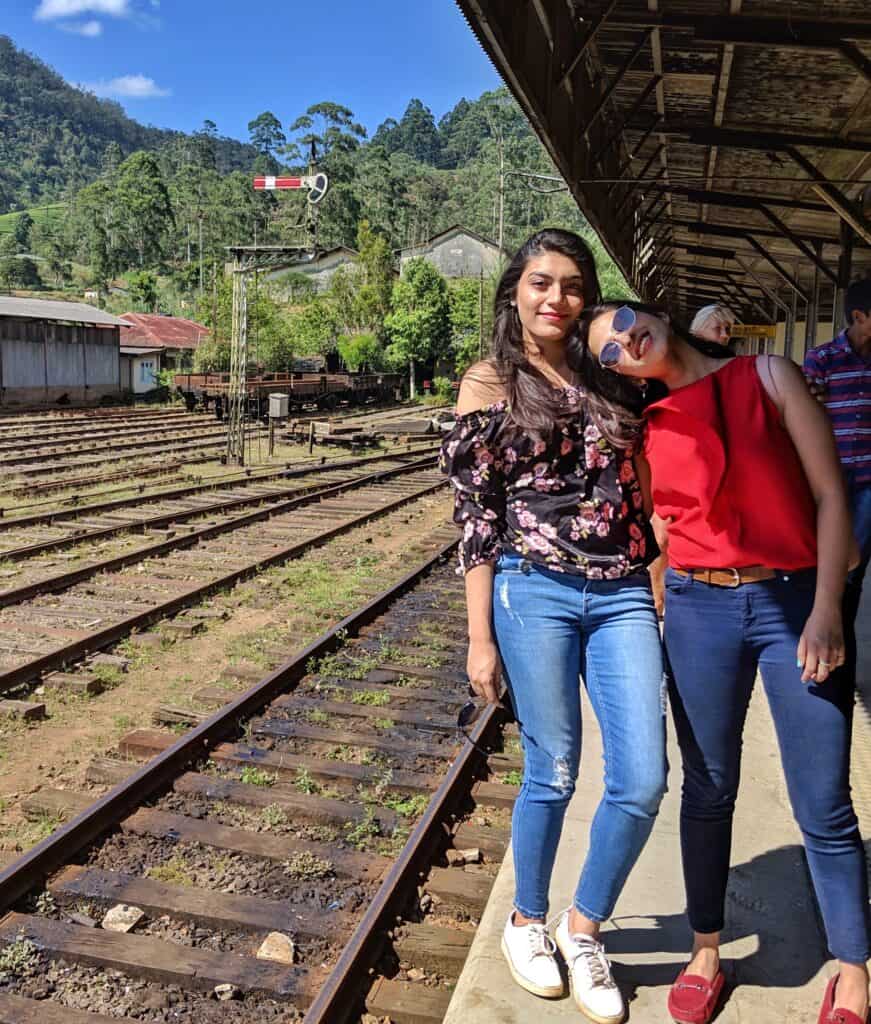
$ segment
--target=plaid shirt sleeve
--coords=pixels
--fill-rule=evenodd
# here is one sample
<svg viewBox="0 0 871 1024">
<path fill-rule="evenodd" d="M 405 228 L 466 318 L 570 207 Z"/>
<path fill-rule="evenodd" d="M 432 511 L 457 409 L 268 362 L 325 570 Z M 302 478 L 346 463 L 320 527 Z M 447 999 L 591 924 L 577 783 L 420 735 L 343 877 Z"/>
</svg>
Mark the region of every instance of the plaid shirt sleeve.
<svg viewBox="0 0 871 1024">
<path fill-rule="evenodd" d="M 826 373 L 825 368 L 818 355 L 818 350 L 810 349 L 805 356 L 803 366 L 803 372 L 808 376 L 814 378 L 826 378 Z"/>
</svg>

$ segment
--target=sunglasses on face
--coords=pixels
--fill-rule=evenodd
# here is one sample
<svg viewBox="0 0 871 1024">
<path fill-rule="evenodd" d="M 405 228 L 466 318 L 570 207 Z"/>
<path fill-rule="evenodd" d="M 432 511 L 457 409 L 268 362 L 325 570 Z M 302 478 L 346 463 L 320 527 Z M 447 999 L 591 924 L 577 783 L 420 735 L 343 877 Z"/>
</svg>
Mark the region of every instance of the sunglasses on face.
<svg viewBox="0 0 871 1024">
<path fill-rule="evenodd" d="M 614 335 L 624 333 L 630 330 L 637 322 L 636 312 L 630 307 L 621 305 L 615 312 L 612 320 L 610 333 L 611 337 L 602 348 L 598 357 L 600 365 L 604 368 L 613 370 L 619 363 L 621 358 L 623 349 L 619 342 L 615 340 Z"/>
</svg>

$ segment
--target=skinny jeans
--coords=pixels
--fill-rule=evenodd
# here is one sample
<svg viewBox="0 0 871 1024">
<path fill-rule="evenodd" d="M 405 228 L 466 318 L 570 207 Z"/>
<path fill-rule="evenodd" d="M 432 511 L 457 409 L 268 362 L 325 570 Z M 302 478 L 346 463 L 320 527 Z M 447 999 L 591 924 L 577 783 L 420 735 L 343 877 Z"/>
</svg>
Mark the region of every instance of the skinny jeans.
<svg viewBox="0 0 871 1024">
<path fill-rule="evenodd" d="M 680 830 L 689 922 L 696 933 L 722 931 L 734 808 L 739 786 L 743 727 L 758 668 L 774 722 L 792 810 L 802 833 L 809 868 L 832 955 L 848 963 L 864 963 L 869 957 L 868 889 L 865 856 L 850 795 L 849 768 L 854 687 L 846 673 L 836 672 L 820 685 L 802 683 L 796 656 L 798 641 L 814 603 L 816 571 L 780 572 L 774 579 L 731 588 L 709 585 L 669 569 L 666 575 L 665 645 L 670 665 L 670 701 L 683 763 L 683 779 Z"/>
<path fill-rule="evenodd" d="M 599 724 L 604 748 L 604 794 L 593 819 L 588 852 L 574 896 L 574 907 L 594 922 L 610 917 L 620 892 L 651 831 L 666 785 L 664 672 L 660 636 L 648 575 L 641 572 L 619 580 L 603 581 L 544 569 L 513 553 L 505 553 L 495 565 L 493 604 L 494 628 L 525 756 L 523 782 L 513 810 L 512 834 L 517 910 L 529 917 L 546 918 L 551 875 L 565 815 L 578 775 L 581 746 L 581 675 Z"/>
<path fill-rule="evenodd" d="M 860 563 L 848 575 L 845 587 L 843 603 L 843 620 L 845 643 L 845 663 L 842 670 L 855 687 L 858 654 L 855 627 L 862 594 L 864 580 L 871 555 L 871 483 L 861 483 L 856 480 L 855 473 L 849 469 L 844 469 L 854 533 L 860 550 Z"/>
</svg>

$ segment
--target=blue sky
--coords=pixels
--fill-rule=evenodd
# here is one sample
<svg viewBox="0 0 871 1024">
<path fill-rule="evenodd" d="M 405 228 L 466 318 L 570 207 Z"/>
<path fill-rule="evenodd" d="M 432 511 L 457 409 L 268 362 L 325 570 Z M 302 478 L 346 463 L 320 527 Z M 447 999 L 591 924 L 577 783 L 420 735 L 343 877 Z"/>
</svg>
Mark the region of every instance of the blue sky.
<svg viewBox="0 0 871 1024">
<path fill-rule="evenodd" d="M 286 126 L 310 104 L 329 99 L 349 106 L 371 133 L 386 116 L 400 117 L 411 97 L 419 97 L 439 118 L 463 96 L 473 98 L 500 84 L 496 74 L 452 0 L 341 0 L 300 2 L 228 0 L 5 0 L 0 32 L 10 35 L 16 45 L 38 56 L 72 84 L 86 84 L 99 94 L 119 100 L 131 116 L 145 123 L 188 131 L 198 129 L 206 117 L 217 122 L 219 133 L 247 140 L 247 123 L 263 110 L 271 110 Z"/>
</svg>

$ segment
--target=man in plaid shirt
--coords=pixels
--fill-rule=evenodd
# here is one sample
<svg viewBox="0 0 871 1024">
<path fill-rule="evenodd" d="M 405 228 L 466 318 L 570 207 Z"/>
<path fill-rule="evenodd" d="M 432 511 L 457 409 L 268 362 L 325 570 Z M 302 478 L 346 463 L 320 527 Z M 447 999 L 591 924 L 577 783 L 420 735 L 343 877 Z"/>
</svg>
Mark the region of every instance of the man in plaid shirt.
<svg viewBox="0 0 871 1024">
<path fill-rule="evenodd" d="M 807 351 L 803 369 L 813 391 L 826 407 L 831 420 L 848 490 L 856 537 L 861 553 L 860 565 L 849 574 L 844 597 L 844 626 L 847 651 L 845 669 L 855 681 L 856 661 L 855 621 L 861 597 L 863 580 L 871 557 L 871 279 L 865 278 L 852 283 L 844 295 L 844 307 L 847 327 L 829 343 Z"/>
</svg>

